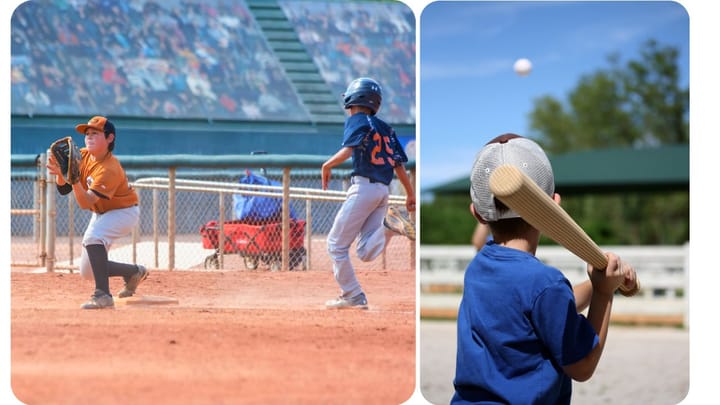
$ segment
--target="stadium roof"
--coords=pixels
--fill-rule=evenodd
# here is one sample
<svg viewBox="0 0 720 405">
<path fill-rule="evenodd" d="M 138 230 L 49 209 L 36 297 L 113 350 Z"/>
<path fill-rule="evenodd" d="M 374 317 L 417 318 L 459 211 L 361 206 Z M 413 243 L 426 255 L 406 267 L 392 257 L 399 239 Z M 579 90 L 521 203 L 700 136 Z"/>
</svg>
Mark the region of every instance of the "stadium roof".
<svg viewBox="0 0 720 405">
<path fill-rule="evenodd" d="M 637 191 L 689 190 L 689 144 L 682 144 L 648 148 L 607 149 L 578 152 L 554 156 L 549 156 L 555 174 L 556 190 L 559 194 L 603 193 Z M 470 184 L 468 176 L 443 184 L 424 191 L 437 194 L 469 193 Z"/>
</svg>

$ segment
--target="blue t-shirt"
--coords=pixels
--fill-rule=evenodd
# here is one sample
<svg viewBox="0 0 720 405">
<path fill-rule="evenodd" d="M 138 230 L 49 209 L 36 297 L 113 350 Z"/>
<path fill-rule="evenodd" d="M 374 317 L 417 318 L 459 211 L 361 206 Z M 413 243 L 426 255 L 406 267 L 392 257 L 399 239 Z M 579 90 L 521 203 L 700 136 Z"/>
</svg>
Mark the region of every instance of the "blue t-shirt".
<svg viewBox="0 0 720 405">
<path fill-rule="evenodd" d="M 577 313 L 572 287 L 560 271 L 544 264 L 527 252 L 501 246 L 490 239 L 468 266 L 465 274 L 463 295 L 458 314 L 456 372 L 454 381 L 455 391 L 451 404 L 479 403 L 536 404 L 570 404 L 572 381 L 563 371 L 562 366 L 570 365 L 584 358 L 598 343 L 599 339 L 592 326 L 584 316 Z"/>
<path fill-rule="evenodd" d="M 355 175 L 367 177 L 374 181 L 389 184 L 393 177 L 394 167 L 409 161 L 392 127 L 375 116 L 362 113 L 356 113 L 346 119 L 342 147 L 353 147 L 352 163 L 353 161 L 353 169 L 351 175 Z"/>
</svg>

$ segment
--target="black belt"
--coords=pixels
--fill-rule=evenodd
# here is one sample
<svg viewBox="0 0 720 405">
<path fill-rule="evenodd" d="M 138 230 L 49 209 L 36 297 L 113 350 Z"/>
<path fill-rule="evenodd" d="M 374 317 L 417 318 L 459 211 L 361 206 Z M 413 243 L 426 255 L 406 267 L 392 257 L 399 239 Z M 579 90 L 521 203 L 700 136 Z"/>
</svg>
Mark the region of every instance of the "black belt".
<svg viewBox="0 0 720 405">
<path fill-rule="evenodd" d="M 350 177 L 362 177 L 368 179 L 369 183 L 380 183 L 386 185 L 386 186 L 389 185 L 389 184 L 382 181 L 371 178 L 366 176 L 357 175 L 353 175 Z"/>
<path fill-rule="evenodd" d="M 374 179 L 368 177 L 369 182 L 372 183 L 382 183 L 380 184 L 388 185 L 388 184 L 382 181 Z"/>
</svg>

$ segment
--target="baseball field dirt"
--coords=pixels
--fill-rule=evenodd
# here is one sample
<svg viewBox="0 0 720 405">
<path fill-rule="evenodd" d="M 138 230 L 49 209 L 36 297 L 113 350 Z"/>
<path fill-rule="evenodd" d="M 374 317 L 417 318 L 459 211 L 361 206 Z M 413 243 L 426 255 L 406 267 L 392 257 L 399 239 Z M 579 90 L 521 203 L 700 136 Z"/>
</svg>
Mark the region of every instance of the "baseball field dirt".
<svg viewBox="0 0 720 405">
<path fill-rule="evenodd" d="M 95 285 L 74 273 L 30 273 L 16 270 L 11 273 L 11 387 L 16 397 L 26 404 L 140 404 L 161 403 L 192 404 L 355 403 L 400 404 L 414 393 L 416 340 L 415 275 L 413 271 L 358 271 L 358 276 L 368 296 L 369 310 L 327 310 L 323 303 L 339 293 L 331 272 L 310 270 L 294 272 L 246 271 L 153 271 L 136 294 L 178 299 L 177 305 L 118 305 L 112 310 L 82 310 L 78 307 L 91 295 Z M 110 279 L 113 295 L 122 288 L 122 279 Z"/>
</svg>

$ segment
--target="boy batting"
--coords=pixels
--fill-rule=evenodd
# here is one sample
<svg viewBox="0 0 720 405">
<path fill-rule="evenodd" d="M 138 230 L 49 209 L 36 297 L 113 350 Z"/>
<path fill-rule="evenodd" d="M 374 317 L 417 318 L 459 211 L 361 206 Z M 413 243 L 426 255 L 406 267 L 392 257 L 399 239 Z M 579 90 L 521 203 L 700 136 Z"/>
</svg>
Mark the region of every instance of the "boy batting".
<svg viewBox="0 0 720 405">
<path fill-rule="evenodd" d="M 487 224 L 492 235 L 466 268 L 463 295 L 458 312 L 456 374 L 453 382 L 455 389 L 451 404 L 570 404 L 573 380 L 586 381 L 593 375 L 604 349 L 615 291 L 621 286 L 633 289 L 636 283 L 635 269 L 612 253 L 604 253 L 607 259 L 605 268 L 587 267 L 589 280 L 573 287 L 559 270 L 541 263 L 535 256 L 541 232 L 495 197 L 490 188 L 491 176 L 498 167 L 508 165 L 517 168 L 534 182 L 544 194 L 559 204 L 561 198 L 554 191 L 554 176 L 550 163 L 543 150 L 535 142 L 514 134 L 504 134 L 490 141 L 477 155 L 471 174 L 471 212 L 480 223 Z M 587 308 L 587 317 L 579 314 Z"/>
</svg>

